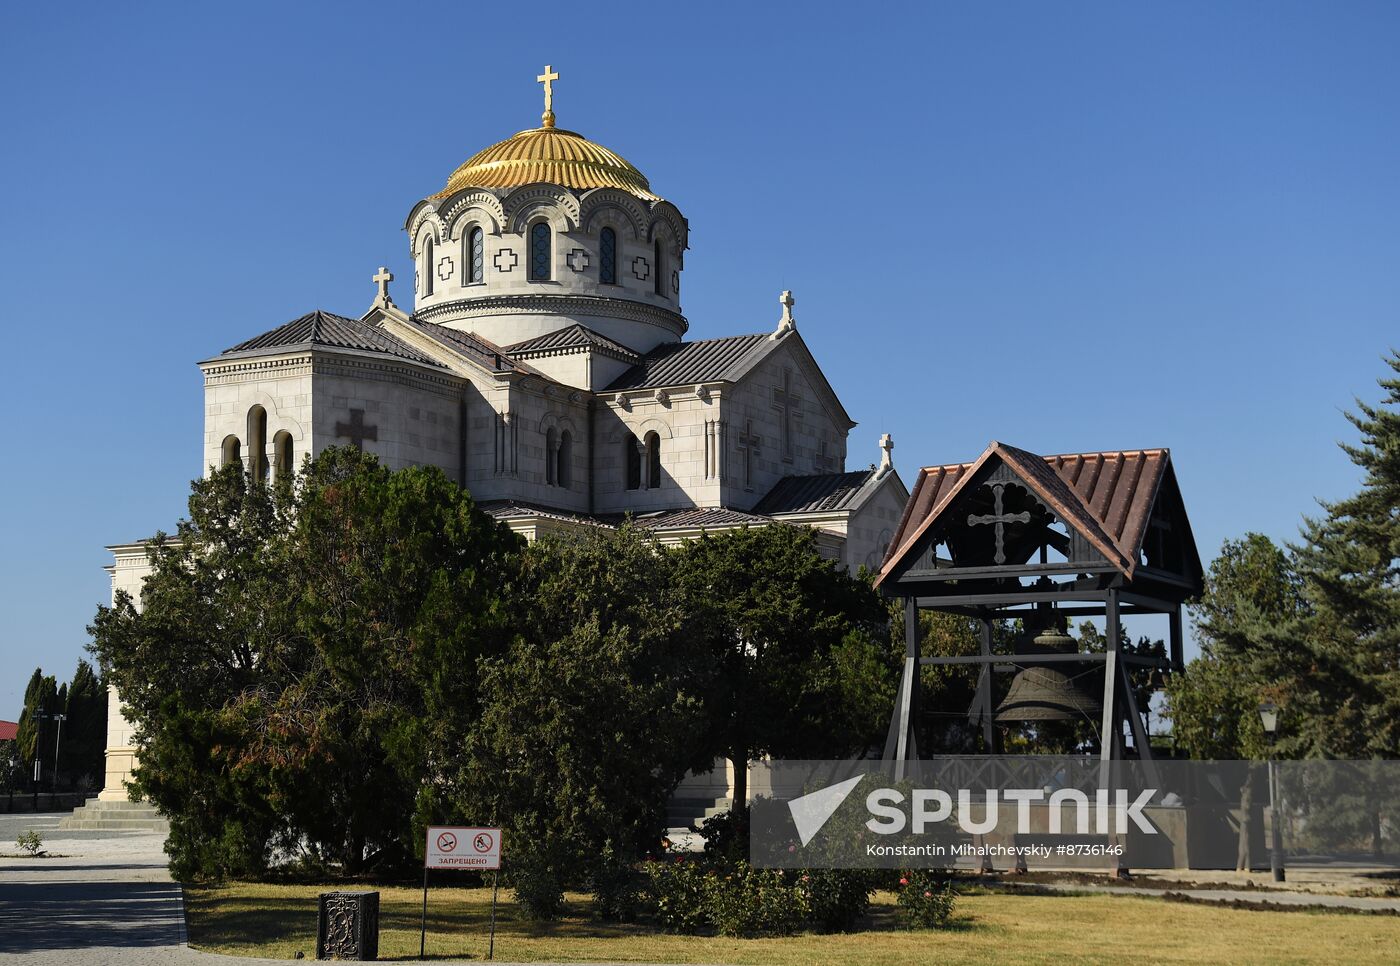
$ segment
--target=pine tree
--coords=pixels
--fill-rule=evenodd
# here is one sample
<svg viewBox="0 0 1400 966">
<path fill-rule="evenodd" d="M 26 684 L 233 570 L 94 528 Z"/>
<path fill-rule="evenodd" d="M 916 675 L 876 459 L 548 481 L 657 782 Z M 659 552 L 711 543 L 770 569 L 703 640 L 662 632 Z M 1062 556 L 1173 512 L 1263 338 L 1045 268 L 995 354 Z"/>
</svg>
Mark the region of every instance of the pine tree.
<svg viewBox="0 0 1400 966">
<path fill-rule="evenodd" d="M 1309 642 L 1317 670 L 1342 687 L 1327 707 L 1329 721 L 1318 733 L 1312 749 L 1315 753 L 1392 758 L 1400 754 L 1400 352 L 1392 351 L 1385 361 L 1395 375 L 1377 380 L 1386 396 L 1377 406 L 1357 399 L 1358 412 L 1346 414 L 1360 436 L 1359 444 L 1340 444 L 1363 475 L 1361 490 L 1347 499 L 1322 503 L 1323 517 L 1305 520 L 1303 545 L 1294 548 L 1305 592 L 1316 613 L 1310 629 Z"/>
</svg>

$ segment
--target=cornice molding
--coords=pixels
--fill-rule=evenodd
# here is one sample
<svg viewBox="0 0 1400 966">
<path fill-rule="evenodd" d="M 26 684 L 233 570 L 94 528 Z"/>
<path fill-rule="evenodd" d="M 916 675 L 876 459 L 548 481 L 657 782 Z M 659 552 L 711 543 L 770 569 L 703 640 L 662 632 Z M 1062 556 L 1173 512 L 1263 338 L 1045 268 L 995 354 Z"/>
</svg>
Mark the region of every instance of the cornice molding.
<svg viewBox="0 0 1400 966">
<path fill-rule="evenodd" d="M 579 295 L 524 294 L 520 295 L 492 295 L 441 302 L 418 310 L 414 316 L 426 322 L 439 322 L 444 318 L 461 319 L 530 314 L 555 315 L 581 315 L 637 322 L 656 326 L 680 337 L 688 330 L 688 322 L 682 314 L 644 303 L 628 300 Z"/>
</svg>

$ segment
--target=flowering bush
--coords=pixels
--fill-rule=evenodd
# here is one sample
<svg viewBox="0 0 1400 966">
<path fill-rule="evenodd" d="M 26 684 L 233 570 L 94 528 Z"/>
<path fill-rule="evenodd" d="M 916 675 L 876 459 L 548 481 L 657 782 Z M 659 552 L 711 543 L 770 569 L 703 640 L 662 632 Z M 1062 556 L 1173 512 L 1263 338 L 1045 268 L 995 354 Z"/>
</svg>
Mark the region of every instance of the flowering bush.
<svg viewBox="0 0 1400 966">
<path fill-rule="evenodd" d="M 701 863 L 680 855 L 666 854 L 643 865 L 648 881 L 648 889 L 658 923 L 668 932 L 695 933 L 706 924 L 706 870 Z"/>
<path fill-rule="evenodd" d="M 932 874 L 925 870 L 911 870 L 901 874 L 896 898 L 907 928 L 945 928 L 950 924 L 957 894 L 953 889 L 951 881 L 937 882 Z"/>
<path fill-rule="evenodd" d="M 804 895 L 807 907 L 807 918 L 813 927 L 824 932 L 847 931 L 867 912 L 873 889 L 872 877 L 866 870 L 826 869 L 811 869 L 797 873 L 797 887 Z"/>
<path fill-rule="evenodd" d="M 788 880 L 782 869 L 753 869 L 747 862 L 739 861 L 726 873 L 718 872 L 705 878 L 706 911 L 711 922 L 722 935 L 737 937 L 750 937 L 766 935 L 789 935 L 799 930 L 806 920 L 809 909 L 807 894 Z"/>
</svg>

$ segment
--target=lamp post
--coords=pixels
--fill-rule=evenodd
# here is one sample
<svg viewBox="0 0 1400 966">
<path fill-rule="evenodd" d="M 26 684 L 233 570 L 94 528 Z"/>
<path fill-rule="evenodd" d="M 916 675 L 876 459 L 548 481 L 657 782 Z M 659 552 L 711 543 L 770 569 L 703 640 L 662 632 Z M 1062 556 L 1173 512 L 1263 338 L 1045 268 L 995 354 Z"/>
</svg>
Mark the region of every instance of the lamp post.
<svg viewBox="0 0 1400 966">
<path fill-rule="evenodd" d="M 1258 709 L 1263 729 L 1268 739 L 1269 751 L 1267 770 L 1269 785 L 1271 828 L 1271 867 L 1273 880 L 1277 882 L 1285 882 L 1285 873 L 1281 840 L 1281 825 L 1278 805 L 1279 793 L 1275 757 L 1273 751 L 1277 731 L 1279 707 L 1270 700 L 1260 704 Z"/>
<path fill-rule="evenodd" d="M 66 715 L 56 712 L 45 715 L 49 720 L 53 720 L 56 724 L 54 752 L 54 762 L 51 783 L 51 790 L 56 793 L 57 789 L 58 767 L 62 722 L 66 720 Z M 36 753 L 36 762 L 38 757 Z"/>
</svg>

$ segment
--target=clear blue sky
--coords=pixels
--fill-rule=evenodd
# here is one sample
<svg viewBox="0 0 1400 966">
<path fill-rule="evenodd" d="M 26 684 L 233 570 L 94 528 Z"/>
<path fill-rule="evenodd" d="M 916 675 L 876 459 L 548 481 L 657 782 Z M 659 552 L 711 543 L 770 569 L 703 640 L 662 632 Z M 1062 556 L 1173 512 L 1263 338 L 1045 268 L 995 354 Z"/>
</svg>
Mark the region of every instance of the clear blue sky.
<svg viewBox="0 0 1400 966">
<path fill-rule="evenodd" d="M 555 65 L 558 122 L 613 148 L 638 166 L 691 220 L 683 299 L 695 338 L 768 330 L 778 318 L 778 291 L 795 290 L 798 325 L 855 419 L 851 465 L 875 459 L 878 434 L 891 431 L 905 480 L 922 464 L 974 458 L 993 437 L 1041 452 L 1169 445 L 1204 556 L 1249 528 L 1288 540 L 1315 498 L 1347 494 L 1357 475 L 1336 447 L 1353 394 L 1375 398 L 1383 351 L 1400 340 L 1400 7 L 1388 3 L 726 4 L 240 4 L 6 4 L 0 22 L 6 116 L 0 152 L 0 272 L 6 296 L 0 396 L 8 430 L 0 492 L 0 718 L 14 718 L 33 667 L 71 676 L 96 605 L 109 595 L 103 546 L 174 525 L 201 460 L 202 392 L 196 361 L 316 307 L 356 315 L 370 304 L 374 267 L 389 264 L 404 302 L 411 270 L 402 223 L 409 209 L 475 150 L 538 122 L 540 66 Z"/>
</svg>

